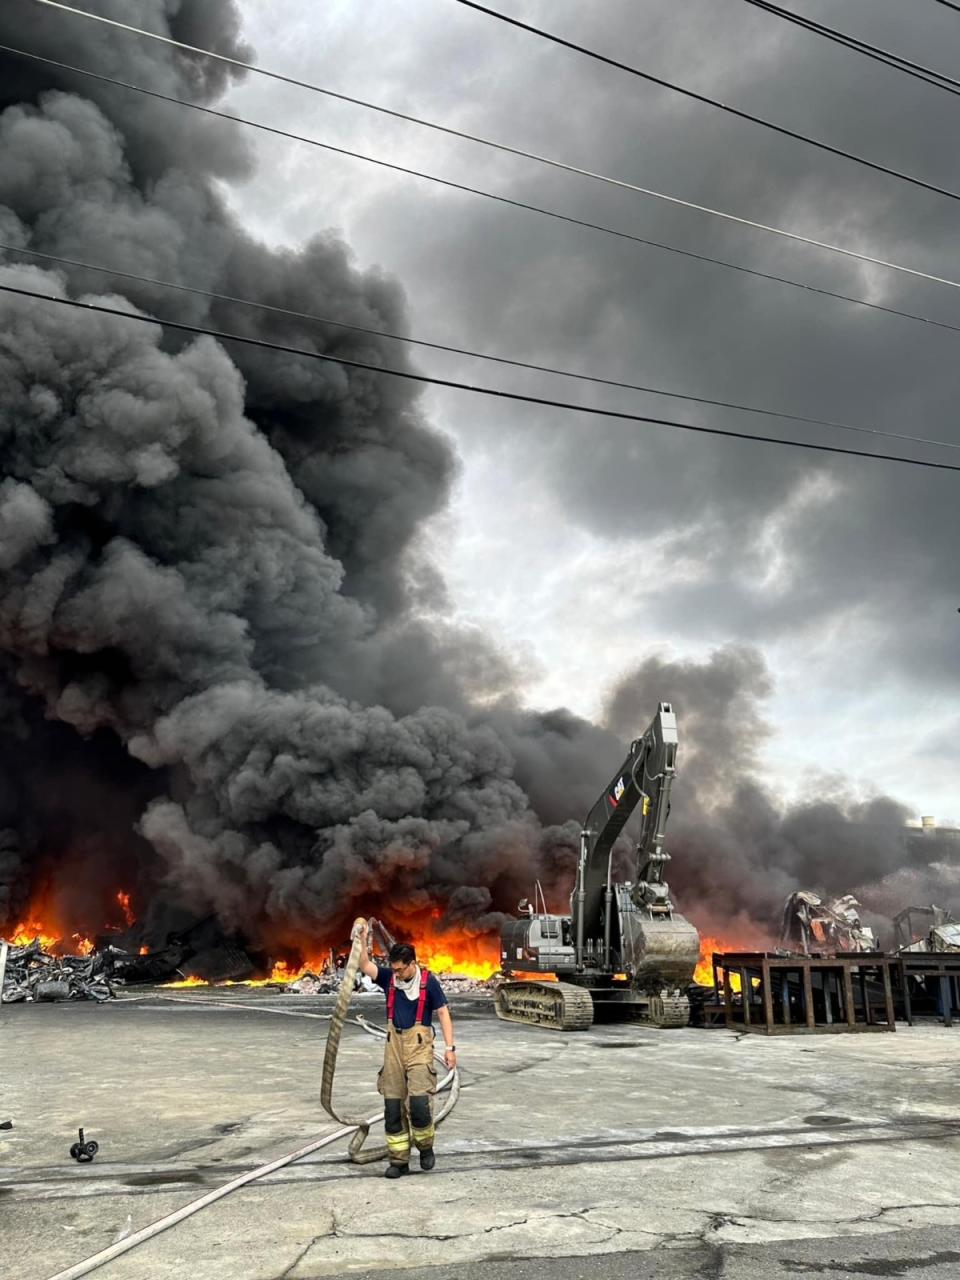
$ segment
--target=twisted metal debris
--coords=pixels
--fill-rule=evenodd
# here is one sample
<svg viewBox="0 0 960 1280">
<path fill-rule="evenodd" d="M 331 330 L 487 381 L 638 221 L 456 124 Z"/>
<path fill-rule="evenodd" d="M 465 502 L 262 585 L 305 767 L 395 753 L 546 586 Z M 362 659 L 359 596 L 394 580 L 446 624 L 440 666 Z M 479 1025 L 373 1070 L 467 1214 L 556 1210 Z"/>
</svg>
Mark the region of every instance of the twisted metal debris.
<svg viewBox="0 0 960 1280">
<path fill-rule="evenodd" d="M 116 995 L 113 982 L 116 959 L 109 948 L 86 956 L 54 955 L 45 951 L 38 937 L 28 944 L 19 946 L 7 944 L 0 999 L 3 1003 L 56 1001 L 74 999 L 88 999 L 103 1003 Z"/>
</svg>

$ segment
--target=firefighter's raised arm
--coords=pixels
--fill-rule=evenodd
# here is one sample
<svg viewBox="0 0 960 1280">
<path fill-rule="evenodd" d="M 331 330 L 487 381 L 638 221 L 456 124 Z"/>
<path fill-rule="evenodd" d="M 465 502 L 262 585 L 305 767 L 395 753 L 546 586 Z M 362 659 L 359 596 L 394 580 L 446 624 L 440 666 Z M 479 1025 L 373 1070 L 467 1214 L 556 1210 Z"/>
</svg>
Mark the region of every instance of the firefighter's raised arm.
<svg viewBox="0 0 960 1280">
<path fill-rule="evenodd" d="M 372 980 L 376 980 L 378 973 L 378 968 L 371 958 L 369 952 L 369 930 L 367 920 L 361 916 L 355 920 L 350 939 L 360 938 L 360 956 L 359 967 L 362 973 Z"/>
</svg>

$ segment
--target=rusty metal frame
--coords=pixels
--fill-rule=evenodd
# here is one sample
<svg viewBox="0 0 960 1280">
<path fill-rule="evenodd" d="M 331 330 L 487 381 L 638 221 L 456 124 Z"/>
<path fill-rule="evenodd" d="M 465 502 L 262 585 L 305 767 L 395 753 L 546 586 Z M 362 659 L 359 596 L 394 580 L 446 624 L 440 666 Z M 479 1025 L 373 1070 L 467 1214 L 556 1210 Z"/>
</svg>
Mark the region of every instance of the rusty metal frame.
<svg viewBox="0 0 960 1280">
<path fill-rule="evenodd" d="M 909 1025 L 914 1025 L 916 1017 L 911 999 L 909 979 L 914 976 L 938 979 L 942 1015 L 937 1019 L 947 1027 L 954 1026 L 953 1010 L 960 1008 L 960 953 L 950 952 L 905 952 L 897 955 L 898 996 L 902 998 L 903 1016 Z"/>
<path fill-rule="evenodd" d="M 721 971 L 725 1024 L 728 1028 L 771 1035 L 888 1031 L 896 1031 L 891 970 L 897 969 L 898 958 L 869 953 L 837 953 L 832 955 L 792 956 L 766 952 L 713 953 L 712 962 L 716 990 Z M 801 996 L 801 1020 L 795 1019 L 790 1007 L 790 976 L 796 975 L 797 994 Z M 867 974 L 872 975 L 873 986 L 882 982 L 883 1002 L 871 998 L 867 988 Z M 735 1005 L 730 974 L 738 973 L 741 984 L 741 1004 Z M 819 976 L 817 991 L 822 994 L 823 1016 L 818 1021 L 814 993 L 814 974 Z M 774 1002 L 774 983 L 779 983 L 779 1020 Z M 753 1000 L 754 980 L 759 984 L 759 998 Z M 860 999 L 858 1007 L 853 986 L 856 981 Z M 960 979 L 960 954 L 955 976 Z"/>
</svg>

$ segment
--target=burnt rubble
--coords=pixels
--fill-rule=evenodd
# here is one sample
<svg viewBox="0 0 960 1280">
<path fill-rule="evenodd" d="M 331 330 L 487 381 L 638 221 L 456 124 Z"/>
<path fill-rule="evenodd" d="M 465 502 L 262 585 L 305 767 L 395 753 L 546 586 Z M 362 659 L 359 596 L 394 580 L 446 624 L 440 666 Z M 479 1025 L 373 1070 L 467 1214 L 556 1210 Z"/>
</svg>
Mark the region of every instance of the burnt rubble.
<svg viewBox="0 0 960 1280">
<path fill-rule="evenodd" d="M 499 983 L 496 977 L 484 980 L 453 973 L 449 975 L 439 974 L 439 979 L 446 994 L 467 995 L 494 994 Z"/>
<path fill-rule="evenodd" d="M 307 995 L 327 995 L 337 993 L 343 977 L 343 968 L 333 969 L 329 968 L 320 973 L 305 971 L 293 981 L 277 981 L 266 984 L 270 988 L 287 993 Z M 493 994 L 498 984 L 498 977 L 485 980 L 476 979 L 453 972 L 448 974 L 440 973 L 436 975 L 447 995 L 472 995 Z M 356 983 L 356 992 L 382 994 L 380 988 L 370 980 L 358 975 Z"/>
<path fill-rule="evenodd" d="M 108 952 L 93 952 L 87 956 L 57 956 L 44 951 L 39 938 L 30 943 L 20 946 L 8 946 L 0 996 L 3 1003 L 56 1001 L 74 999 L 87 999 L 103 1002 L 114 996 L 113 982 L 116 964 Z"/>
<path fill-rule="evenodd" d="M 229 942 L 190 955 L 190 948 L 179 939 L 154 952 L 137 953 L 98 938 L 96 948 L 88 955 L 62 955 L 46 951 L 40 938 L 24 945 L 7 944 L 5 967 L 0 974 L 0 999 L 3 1003 L 87 1000 L 103 1002 L 116 997 L 118 988 L 128 985 L 164 984 L 192 977 L 214 985 L 222 983 L 241 984 L 254 975 L 255 966 L 244 950 Z M 292 980 L 276 980 L 262 984 L 272 990 L 297 995 L 331 995 L 337 993 L 344 974 L 343 964 L 332 959 L 320 972 L 305 970 Z M 437 975 L 448 995 L 492 995 L 500 978 L 496 976 L 485 981 L 454 973 Z M 358 975 L 357 991 L 378 992 L 379 987 Z"/>
<path fill-rule="evenodd" d="M 118 946 L 109 936 L 97 938 L 92 950 L 86 955 L 63 954 L 46 949 L 40 937 L 22 945 L 6 944 L 0 937 L 0 946 L 6 946 L 6 964 L 0 966 L 0 999 L 4 1004 L 30 1001 L 47 1002 L 76 999 L 87 999 L 102 1002 L 117 996 L 116 987 L 128 984 L 153 984 L 184 977 L 184 956 L 190 952 L 177 940 L 154 952 L 144 953 Z M 245 967 L 249 969 L 249 959 L 244 957 Z"/>
<path fill-rule="evenodd" d="M 63 955 L 45 951 L 38 937 L 26 945 L 9 945 L 0 998 L 3 1003 L 89 999 L 101 1002 L 116 996 L 116 987 L 131 984 L 160 984 L 192 977 L 208 982 L 241 981 L 254 975 L 255 966 L 246 953 L 231 945 L 205 950 L 194 955 L 178 940 L 156 951 L 147 953 L 132 952 L 99 939 L 96 948 L 87 955 Z"/>
</svg>

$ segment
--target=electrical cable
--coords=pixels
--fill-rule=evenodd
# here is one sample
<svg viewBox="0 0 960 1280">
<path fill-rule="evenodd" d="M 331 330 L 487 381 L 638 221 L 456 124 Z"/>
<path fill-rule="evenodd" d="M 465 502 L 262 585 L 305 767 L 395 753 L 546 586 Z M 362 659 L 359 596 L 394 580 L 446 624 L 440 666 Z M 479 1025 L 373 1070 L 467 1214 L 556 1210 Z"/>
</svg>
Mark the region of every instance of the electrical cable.
<svg viewBox="0 0 960 1280">
<path fill-rule="evenodd" d="M 13 295 L 63 305 L 90 313 L 110 315 L 128 320 L 239 343 L 250 346 L 401 379 L 513 402 L 537 405 L 585 415 L 659 426 L 706 435 L 779 445 L 812 451 L 884 461 L 936 470 L 959 472 L 960 465 L 902 456 L 868 452 L 840 446 L 795 440 L 691 423 L 535 396 L 377 365 L 183 322 L 163 319 L 88 302 L 49 295 L 0 283 L 0 291 Z"/>
<path fill-rule="evenodd" d="M 538 214 L 555 220 L 684 257 L 812 293 L 941 328 L 960 332 L 960 326 L 931 317 L 901 310 L 799 281 L 672 245 L 513 198 L 474 187 L 332 145 L 273 130 L 268 126 L 252 126 L 258 127 L 356 159 L 511 207 Z M 223 115 L 226 119 L 239 123 L 236 117 Z M 191 107 L 196 104 L 180 103 Z M 80 72 L 93 76 L 93 72 Z"/>
<path fill-rule="evenodd" d="M 747 4 L 801 27 L 874 60 L 955 95 L 960 95 L 960 81 L 930 68 L 906 59 L 895 53 L 885 50 L 799 14 L 766 0 L 743 0 Z"/>
<path fill-rule="evenodd" d="M 34 0 L 34 2 L 99 22 L 252 72 L 262 75 L 452 136 L 490 146 L 509 153 L 534 159 L 599 180 L 626 187 L 631 185 L 542 157 L 447 126 L 420 118 L 269 70 L 265 68 L 86 11 L 56 0 Z M 636 76 L 690 98 L 857 164 L 951 199 L 960 200 L 960 193 L 902 172 L 753 115 L 604 56 L 470 0 L 456 0 L 461 3 L 531 32 L 627 71 Z"/>
<path fill-rule="evenodd" d="M 254 308 L 279 316 L 321 324 L 470 358 L 564 378 L 739 411 L 876 436 L 952 449 L 960 449 L 960 443 L 887 431 L 701 396 L 582 373 L 427 340 L 330 318 L 183 284 L 172 282 L 0 242 L 0 250 L 28 255 L 42 260 L 118 277 L 129 281 L 176 290 L 212 300 Z"/>
<path fill-rule="evenodd" d="M 732 115 L 861 165 L 953 199 L 960 199 L 959 193 L 926 181 L 764 119 L 658 77 L 572 41 L 472 0 L 455 0 L 455 2 L 478 11 L 593 59 Z M 44 4 L 56 4 L 58 0 L 36 0 Z"/>
<path fill-rule="evenodd" d="M 498 143 L 490 142 L 485 145 L 531 159 L 555 168 L 656 199 L 793 241 L 916 278 L 960 289 L 960 282 L 786 230 L 664 193 L 609 177 Z M 325 142 L 179 98 L 11 46 L 0 44 L 0 50 L 158 99 L 265 132 L 424 178 L 477 194 L 476 190 L 411 169 L 354 152 Z M 492 197 L 505 203 L 520 203 L 501 197 Z M 38 3 L 54 3 L 54 0 L 33 0 Z"/>
<path fill-rule="evenodd" d="M 960 4 L 954 3 L 950 0 L 936 0 L 936 2 L 960 13 Z"/>
</svg>

